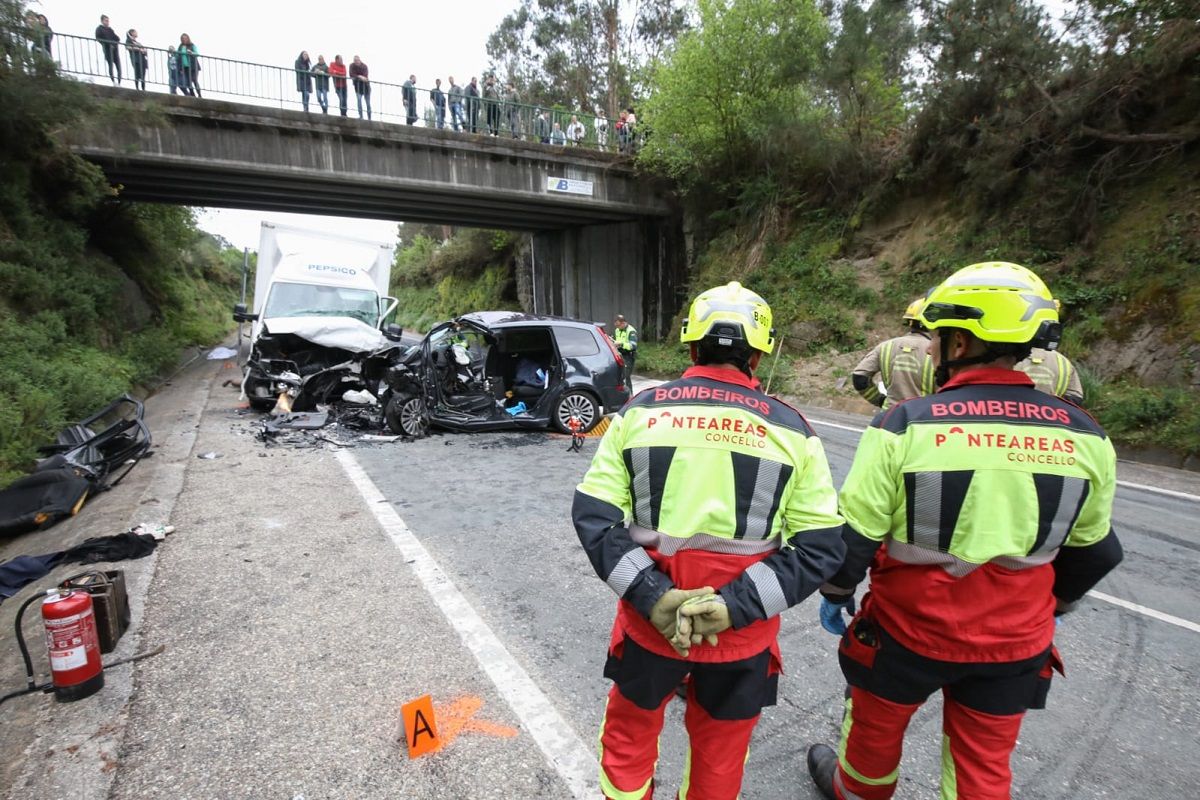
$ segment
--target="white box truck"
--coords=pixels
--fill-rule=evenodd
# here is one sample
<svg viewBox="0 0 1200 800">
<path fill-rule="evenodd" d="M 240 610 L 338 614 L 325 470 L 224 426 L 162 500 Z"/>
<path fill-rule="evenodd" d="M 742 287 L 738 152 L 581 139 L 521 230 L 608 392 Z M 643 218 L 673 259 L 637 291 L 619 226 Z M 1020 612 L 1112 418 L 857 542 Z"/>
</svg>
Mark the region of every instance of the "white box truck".
<svg viewBox="0 0 1200 800">
<path fill-rule="evenodd" d="M 235 305 L 234 318 L 240 322 L 251 322 L 250 353 L 244 370 L 243 393 L 254 408 L 284 410 L 310 408 L 319 403 L 339 400 L 346 390 L 378 392 L 375 361 L 382 361 L 400 345 L 400 328 L 384 323 L 398 303 L 388 292 L 395 245 L 312 231 L 263 221 L 261 228 L 252 306 Z"/>
</svg>

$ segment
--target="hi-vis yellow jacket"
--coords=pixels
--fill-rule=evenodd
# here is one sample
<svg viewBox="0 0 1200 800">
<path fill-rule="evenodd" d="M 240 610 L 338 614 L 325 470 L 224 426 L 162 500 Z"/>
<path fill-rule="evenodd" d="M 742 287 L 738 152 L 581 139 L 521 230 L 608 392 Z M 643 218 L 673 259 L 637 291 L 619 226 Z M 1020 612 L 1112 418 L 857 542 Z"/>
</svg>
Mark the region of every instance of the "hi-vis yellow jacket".
<svg viewBox="0 0 1200 800">
<path fill-rule="evenodd" d="M 930 340 L 925 333 L 913 332 L 908 334 L 881 342 L 862 359 L 852 372 L 852 380 L 855 388 L 868 402 L 886 409 L 905 400 L 934 393 L 935 387 L 933 362 L 926 349 Z M 887 391 L 886 396 L 880 394 L 875 384 L 875 375 L 880 376 Z"/>
<path fill-rule="evenodd" d="M 871 569 L 871 592 L 862 612 L 872 617 L 902 645 L 934 659 L 959 662 L 1016 661 L 1033 656 L 1049 647 L 1055 631 L 1054 611 L 1077 601 L 1121 561 L 1121 548 L 1110 521 L 1116 482 L 1114 448 L 1102 428 L 1078 407 L 1035 390 L 1031 378 L 1018 371 L 988 367 L 956 374 L 936 395 L 910 400 L 878 415 L 864 434 L 839 497 L 848 551 L 844 563 L 822 592 L 830 598 L 851 593 Z"/>
<path fill-rule="evenodd" d="M 774 647 L 780 612 L 804 599 L 840 566 L 844 551 L 835 492 L 821 442 L 798 412 L 757 390 L 757 383 L 736 370 L 693 366 L 678 380 L 641 392 L 614 418 L 574 498 L 573 519 L 580 539 L 596 571 L 621 598 L 613 638 L 627 634 L 640 645 L 668 658 L 678 656 L 647 619 L 654 604 L 670 587 L 693 588 L 710 585 L 719 590 L 729 608 L 733 629 L 720 636 L 718 646 L 693 646 L 690 661 L 734 661 Z"/>
</svg>

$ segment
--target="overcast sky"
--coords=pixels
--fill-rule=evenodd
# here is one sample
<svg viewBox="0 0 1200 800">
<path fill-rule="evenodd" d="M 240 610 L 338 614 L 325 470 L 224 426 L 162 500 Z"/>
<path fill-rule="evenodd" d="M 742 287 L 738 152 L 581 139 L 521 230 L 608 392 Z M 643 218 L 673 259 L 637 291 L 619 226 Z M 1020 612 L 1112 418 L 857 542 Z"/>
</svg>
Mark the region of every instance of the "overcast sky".
<svg viewBox="0 0 1200 800">
<path fill-rule="evenodd" d="M 144 46 L 163 48 L 179 42 L 179 33 L 188 33 L 201 54 L 289 67 L 301 50 L 307 50 L 313 61 L 322 53 L 330 63 L 337 52 L 349 63 L 356 53 L 370 66 L 372 80 L 399 84 L 415 73 L 419 87 L 431 86 L 434 78 L 453 75 L 464 85 L 471 75 L 481 75 L 487 66 L 486 41 L 503 17 L 517 6 L 520 0 L 443 0 L 439 2 L 358 3 L 352 4 L 298 0 L 208 0 L 202 4 L 165 0 L 32 0 L 28 6 L 45 14 L 56 33 L 92 37 L 101 14 L 108 14 L 112 27 L 123 38 L 127 29 L 135 27 Z M 200 227 L 222 236 L 238 247 L 256 248 L 261 219 L 384 241 L 395 240 L 396 223 L 268 212 L 212 209 L 200 211 Z M 1045 0 L 1051 15 L 1060 16 L 1068 0 Z M 350 97 L 350 115 L 355 115 L 354 98 Z"/>
<path fill-rule="evenodd" d="M 122 39 L 129 28 L 135 28 L 143 45 L 162 48 L 178 43 L 180 33 L 187 32 L 202 54 L 290 67 L 301 50 L 307 50 L 314 63 L 319 53 L 332 63 L 334 53 L 341 53 L 348 64 L 355 53 L 369 65 L 372 79 L 399 84 L 415 73 L 419 87 L 431 86 L 434 78 L 453 75 L 464 85 L 471 75 L 481 75 L 487 65 L 486 41 L 503 17 L 518 5 L 518 0 L 452 0 L 440 2 L 340 3 L 305 0 L 208 0 L 202 3 L 149 0 L 41 0 L 28 6 L 46 15 L 54 32 L 91 37 L 102 13 Z M 266 219 L 384 241 L 394 241 L 396 223 L 251 211 L 213 210 L 201 212 L 200 226 L 227 239 L 237 246 L 257 247 L 260 220 Z M 354 96 L 350 96 L 350 115 L 355 115 Z"/>
</svg>

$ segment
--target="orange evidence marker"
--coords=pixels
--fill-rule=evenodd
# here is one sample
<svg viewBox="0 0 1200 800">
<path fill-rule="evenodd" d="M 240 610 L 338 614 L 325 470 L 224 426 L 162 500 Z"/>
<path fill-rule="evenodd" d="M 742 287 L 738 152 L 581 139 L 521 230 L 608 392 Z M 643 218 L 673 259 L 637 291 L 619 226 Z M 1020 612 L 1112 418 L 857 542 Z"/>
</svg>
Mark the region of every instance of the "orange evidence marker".
<svg viewBox="0 0 1200 800">
<path fill-rule="evenodd" d="M 428 694 L 402 705 L 402 716 L 405 738 L 410 759 L 440 749 L 441 741 L 438 736 L 431 698 Z"/>
</svg>

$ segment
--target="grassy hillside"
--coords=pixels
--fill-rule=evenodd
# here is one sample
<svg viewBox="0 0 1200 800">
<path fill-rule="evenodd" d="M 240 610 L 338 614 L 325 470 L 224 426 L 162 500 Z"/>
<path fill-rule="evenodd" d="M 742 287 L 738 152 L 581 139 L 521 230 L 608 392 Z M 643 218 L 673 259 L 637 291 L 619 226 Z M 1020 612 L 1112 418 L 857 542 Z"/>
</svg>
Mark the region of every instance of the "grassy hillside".
<svg viewBox="0 0 1200 800">
<path fill-rule="evenodd" d="M 774 386 L 809 402 L 868 410 L 844 380 L 866 347 L 899 332 L 899 317 L 908 301 L 961 266 L 990 258 L 1016 261 L 1037 270 L 1063 302 L 1066 329 L 1062 349 L 1081 369 L 1088 405 L 1117 440 L 1127 444 L 1158 447 L 1200 457 L 1200 403 L 1195 396 L 1200 377 L 1200 207 L 1200 153 L 1186 153 L 1112 190 L 1093 237 L 1050 246 L 1031 210 L 1039 198 L 1025 195 L 1002 212 L 975 212 L 938 197 L 909 198 L 882 205 L 874 215 L 858 219 L 830 214 L 778 213 L 728 228 L 706 246 L 691 283 L 698 289 L 736 278 L 763 293 L 773 306 L 785 346 Z M 668 341 L 645 349 L 638 366 L 674 374 L 685 362 L 683 348 Z"/>
<path fill-rule="evenodd" d="M 217 341 L 231 326 L 229 311 L 240 283 L 240 255 L 197 229 L 189 209 L 122 203 L 97 169 L 58 145 L 53 132 L 68 125 L 102 124 L 104 110 L 91 105 L 76 85 L 57 76 L 51 63 L 32 57 L 21 40 L 0 39 L 0 177 L 0 369 L 0 486 L 32 467 L 38 445 L 48 442 L 64 423 L 87 415 L 115 395 L 146 383 L 177 362 L 183 346 Z M 0 1 L 0 24 L 18 18 L 20 5 Z"/>
<path fill-rule="evenodd" d="M 401 228 L 402 246 L 398 249 L 392 275 L 391 293 L 400 300 L 394 320 L 407 329 L 425 332 L 431 325 L 470 311 L 519 309 L 515 263 L 518 239 L 515 234 L 481 229 L 468 229 L 460 231 L 443 243 L 438 232 L 427 226 L 406 225 Z"/>
</svg>

